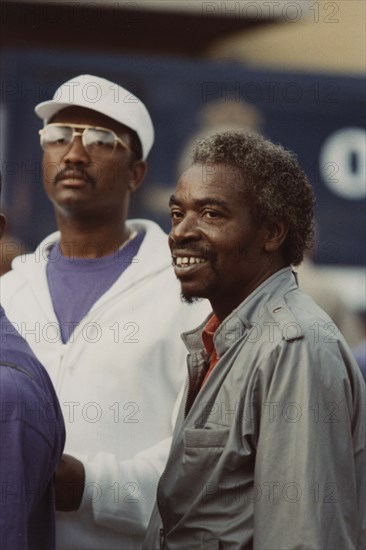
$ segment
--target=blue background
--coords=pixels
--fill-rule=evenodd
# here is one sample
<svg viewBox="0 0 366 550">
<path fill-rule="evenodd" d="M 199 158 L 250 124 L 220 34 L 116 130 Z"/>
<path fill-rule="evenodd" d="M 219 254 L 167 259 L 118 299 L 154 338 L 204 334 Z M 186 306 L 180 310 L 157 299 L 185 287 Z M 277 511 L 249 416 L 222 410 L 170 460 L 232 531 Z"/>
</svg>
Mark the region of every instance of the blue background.
<svg viewBox="0 0 366 550">
<path fill-rule="evenodd" d="M 78 74 L 87 73 L 105 77 L 126 87 L 143 100 L 151 114 L 156 129 L 156 140 L 149 158 L 149 174 L 134 198 L 129 217 L 148 217 L 156 220 L 167 230 L 170 224 L 167 213 L 157 214 L 144 199 L 144 191 L 155 185 L 171 187 L 175 184 L 178 158 L 188 137 L 199 128 L 197 114 L 208 101 L 245 101 L 259 109 L 265 120 L 263 131 L 269 138 L 294 150 L 298 155 L 301 164 L 314 186 L 318 201 L 316 214 L 318 238 L 315 261 L 321 264 L 363 265 L 364 261 L 365 219 L 365 200 L 349 200 L 335 194 L 324 183 L 319 172 L 319 152 L 324 141 L 336 130 L 349 127 L 365 127 L 365 82 L 359 77 L 261 71 L 248 69 L 240 64 L 227 64 L 179 59 L 83 53 L 71 56 L 62 52 L 27 52 L 22 49 L 1 52 L 1 102 L 5 109 L 1 127 L 3 157 L 4 205 L 11 222 L 12 231 L 32 248 L 55 227 L 53 209 L 43 191 L 41 171 L 41 150 L 39 146 L 38 131 L 42 124 L 34 112 L 34 106 L 41 101 L 49 99 L 60 84 Z"/>
</svg>

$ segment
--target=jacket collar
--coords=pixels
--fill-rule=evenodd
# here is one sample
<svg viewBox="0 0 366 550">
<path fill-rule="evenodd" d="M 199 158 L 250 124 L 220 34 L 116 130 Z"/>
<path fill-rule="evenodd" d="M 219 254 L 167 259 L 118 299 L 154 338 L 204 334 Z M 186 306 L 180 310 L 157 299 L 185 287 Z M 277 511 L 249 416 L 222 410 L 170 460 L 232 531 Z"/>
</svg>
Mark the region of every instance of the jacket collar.
<svg viewBox="0 0 366 550">
<path fill-rule="evenodd" d="M 133 278 L 136 282 L 136 277 L 140 279 L 167 268 L 172 263 L 168 243 L 168 237 L 156 223 L 148 220 L 137 219 L 135 220 L 127 220 L 126 225 L 129 229 L 145 232 L 145 236 L 138 253 L 147 258 L 145 262 L 133 262 L 128 271 L 135 271 Z M 26 254 L 18 257 L 13 260 L 13 267 L 26 278 L 31 269 L 37 271 L 37 276 L 40 269 L 45 269 L 48 259 L 48 252 L 50 248 L 60 240 L 60 232 L 56 231 L 45 238 L 39 245 L 34 253 Z"/>
<path fill-rule="evenodd" d="M 288 292 L 298 287 L 296 277 L 289 266 L 276 272 L 253 291 L 220 325 L 216 331 L 214 337 L 214 343 L 218 357 L 221 357 L 232 345 L 236 341 L 246 334 L 246 333 L 260 317 L 264 309 L 276 309 L 276 304 L 282 304 L 283 296 Z M 204 354 L 202 338 L 202 332 L 212 313 L 194 330 L 182 333 L 182 338 L 187 348 L 191 354 L 200 355 Z"/>
<path fill-rule="evenodd" d="M 168 244 L 168 237 L 156 223 L 148 220 L 140 219 L 133 219 L 126 222 L 128 228 L 146 232 L 138 253 L 129 267 L 124 273 L 93 307 L 99 307 L 99 305 L 136 285 L 143 280 L 148 279 L 158 273 L 169 269 L 172 262 Z M 49 319 L 55 322 L 55 317 L 49 292 L 42 292 L 39 288 L 48 288 L 46 270 L 49 248 L 60 240 L 60 232 L 54 232 L 43 240 L 33 253 L 22 255 L 14 259 L 12 265 L 13 269 L 21 279 L 28 281 L 42 308 Z M 179 296 L 179 284 L 174 275 L 173 268 L 171 268 L 171 277 L 175 279 L 177 287 L 177 293 Z"/>
</svg>

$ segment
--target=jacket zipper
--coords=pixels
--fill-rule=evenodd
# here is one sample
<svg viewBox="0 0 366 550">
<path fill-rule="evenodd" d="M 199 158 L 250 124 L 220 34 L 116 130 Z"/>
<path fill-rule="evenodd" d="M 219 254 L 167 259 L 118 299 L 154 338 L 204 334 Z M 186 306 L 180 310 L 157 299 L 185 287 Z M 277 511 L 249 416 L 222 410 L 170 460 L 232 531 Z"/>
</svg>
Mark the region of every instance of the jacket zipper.
<svg viewBox="0 0 366 550">
<path fill-rule="evenodd" d="M 190 365 L 188 368 L 188 388 L 187 395 L 184 412 L 184 418 L 186 418 L 200 390 L 202 386 L 203 381 L 209 367 L 209 363 L 205 360 L 200 368 Z"/>
<path fill-rule="evenodd" d="M 66 344 L 62 343 L 60 349 L 58 367 L 57 378 L 54 385 L 57 393 L 59 397 L 59 399 L 61 399 L 60 395 L 61 395 L 65 373 L 63 367 L 63 363 L 66 350 Z"/>
<path fill-rule="evenodd" d="M 193 377 L 191 376 L 191 372 L 189 368 L 188 370 L 188 388 L 185 406 L 184 413 L 184 418 L 186 418 L 194 400 L 194 390 Z"/>
</svg>

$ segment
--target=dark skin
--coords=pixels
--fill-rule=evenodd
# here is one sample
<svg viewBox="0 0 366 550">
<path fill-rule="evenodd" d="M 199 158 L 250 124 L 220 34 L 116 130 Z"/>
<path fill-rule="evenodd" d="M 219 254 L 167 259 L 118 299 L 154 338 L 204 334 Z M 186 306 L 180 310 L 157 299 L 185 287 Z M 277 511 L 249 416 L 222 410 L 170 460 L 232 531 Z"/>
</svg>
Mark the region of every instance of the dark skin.
<svg viewBox="0 0 366 550">
<path fill-rule="evenodd" d="M 43 168 L 44 186 L 47 194 L 54 206 L 57 224 L 61 234 L 60 247 L 63 255 L 78 258 L 94 258 L 111 254 L 119 248 L 129 237 L 126 222 L 131 194 L 137 189 L 142 182 L 147 170 L 147 163 L 141 160 L 136 161 L 133 152 L 118 144 L 112 157 L 108 159 L 90 157 L 82 145 L 81 137 L 76 136 L 70 148 L 65 154 L 58 156 L 45 152 L 43 158 Z M 73 511 L 79 508 L 84 490 L 85 474 L 83 463 L 71 455 L 64 454 L 58 466 L 55 476 L 56 509 L 62 511 Z M 69 107 L 62 110 L 53 117 L 52 122 L 98 126 L 112 130 L 131 147 L 132 139 L 130 129 L 97 112 L 79 107 Z"/>
<path fill-rule="evenodd" d="M 81 503 L 85 484 L 85 471 L 82 462 L 72 456 L 64 453 L 55 471 L 55 492 L 56 510 L 63 511 L 74 511 L 78 509 Z"/>
<path fill-rule="evenodd" d="M 124 149 L 119 143 L 112 158 L 104 159 L 90 158 L 82 144 L 81 137 L 76 136 L 68 152 L 60 157 L 45 151 L 43 158 L 43 174 L 45 190 L 55 208 L 57 224 L 61 234 L 60 248 L 63 254 L 67 256 L 90 258 L 111 254 L 123 244 L 129 236 L 125 225 L 131 195 L 139 186 L 143 180 L 147 170 L 147 163 L 138 159 L 135 163 L 132 151 Z M 78 107 L 69 107 L 62 110 L 53 117 L 52 122 L 101 126 L 112 130 L 131 147 L 132 141 L 129 129 L 106 116 L 91 110 Z"/>
<path fill-rule="evenodd" d="M 258 223 L 253 219 L 250 200 L 245 192 L 245 182 L 241 182 L 241 176 L 225 165 L 207 165 L 195 164 L 183 174 L 178 182 L 176 191 L 170 200 L 172 224 L 169 240 L 176 276 L 180 281 L 183 295 L 186 299 L 199 298 L 208 298 L 214 312 L 221 322 L 251 293 L 270 276 L 287 265 L 283 258 L 281 248 L 287 234 L 287 226 L 281 219 L 273 223 Z"/>
</svg>

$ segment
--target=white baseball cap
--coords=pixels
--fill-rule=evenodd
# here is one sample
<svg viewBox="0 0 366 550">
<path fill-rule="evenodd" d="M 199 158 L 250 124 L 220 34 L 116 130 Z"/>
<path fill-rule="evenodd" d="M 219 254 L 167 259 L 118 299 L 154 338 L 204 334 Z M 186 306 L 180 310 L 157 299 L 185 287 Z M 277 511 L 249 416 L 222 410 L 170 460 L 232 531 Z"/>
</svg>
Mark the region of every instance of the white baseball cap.
<svg viewBox="0 0 366 550">
<path fill-rule="evenodd" d="M 145 160 L 154 142 L 154 129 L 151 118 L 143 102 L 126 89 L 106 79 L 91 75 L 81 75 L 73 78 L 61 85 L 55 92 L 52 100 L 39 103 L 35 108 L 36 114 L 44 121 L 44 125 L 59 111 L 70 106 L 78 106 L 94 110 L 105 115 L 130 128 L 136 132 L 142 145 L 142 158 Z"/>
</svg>

